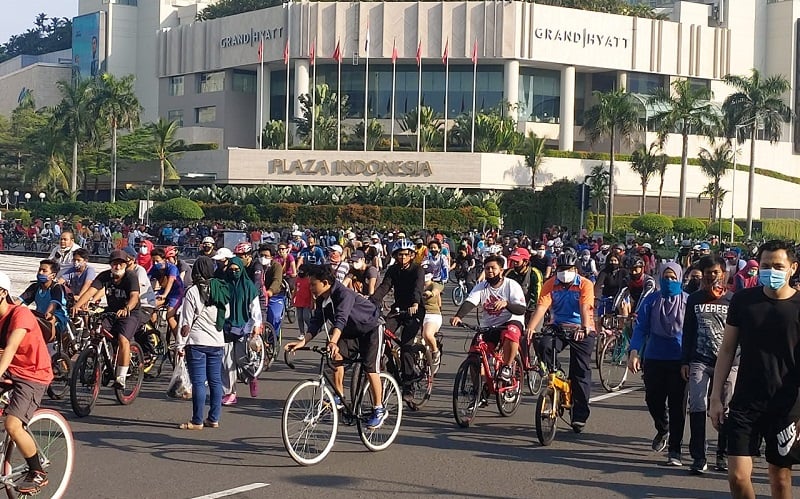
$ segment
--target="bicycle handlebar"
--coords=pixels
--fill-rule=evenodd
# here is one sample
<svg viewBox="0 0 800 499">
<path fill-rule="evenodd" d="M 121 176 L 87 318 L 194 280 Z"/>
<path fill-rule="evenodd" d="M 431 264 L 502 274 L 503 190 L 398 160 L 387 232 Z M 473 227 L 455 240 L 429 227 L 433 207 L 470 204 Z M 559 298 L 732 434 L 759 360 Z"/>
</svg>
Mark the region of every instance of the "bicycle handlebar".
<svg viewBox="0 0 800 499">
<path fill-rule="evenodd" d="M 320 354 L 324 354 L 328 353 L 328 349 L 317 346 L 307 347 L 309 346 L 305 346 L 300 348 L 296 348 L 292 351 L 284 350 L 284 361 L 290 369 L 296 369 L 295 364 L 289 360 L 289 354 L 294 353 L 300 351 L 312 351 Z"/>
</svg>

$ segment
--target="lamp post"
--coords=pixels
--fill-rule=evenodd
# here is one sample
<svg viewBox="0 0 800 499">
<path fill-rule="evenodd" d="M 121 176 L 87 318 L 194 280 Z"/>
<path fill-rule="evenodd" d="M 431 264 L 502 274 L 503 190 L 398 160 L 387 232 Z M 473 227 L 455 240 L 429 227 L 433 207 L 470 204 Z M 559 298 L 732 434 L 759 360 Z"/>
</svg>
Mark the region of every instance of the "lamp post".
<svg viewBox="0 0 800 499">
<path fill-rule="evenodd" d="M 15 198 L 15 208 L 18 208 L 19 198 L 19 191 L 15 190 L 13 194 L 14 194 Z"/>
<path fill-rule="evenodd" d="M 40 202 L 43 203 L 45 201 L 46 195 L 44 192 L 40 192 L 38 196 L 39 196 Z"/>
<path fill-rule="evenodd" d="M 0 205 L 5 205 L 6 209 L 10 208 L 9 207 L 10 201 L 9 196 L 9 192 L 7 189 L 0 192 Z M 4 199 L 3 201 L 3 197 L 4 195 Z"/>
<path fill-rule="evenodd" d="M 26 206 L 29 201 L 30 201 L 31 197 L 31 194 L 29 193 L 25 193 L 25 198 Z"/>
</svg>

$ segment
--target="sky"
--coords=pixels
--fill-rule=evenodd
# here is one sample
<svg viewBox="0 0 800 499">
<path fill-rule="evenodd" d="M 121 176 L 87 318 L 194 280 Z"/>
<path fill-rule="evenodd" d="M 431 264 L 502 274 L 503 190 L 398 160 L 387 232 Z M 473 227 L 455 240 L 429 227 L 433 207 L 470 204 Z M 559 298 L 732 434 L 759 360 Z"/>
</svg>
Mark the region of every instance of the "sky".
<svg viewBox="0 0 800 499">
<path fill-rule="evenodd" d="M 3 14 L 0 18 L 0 43 L 5 43 L 11 35 L 22 33 L 33 26 L 34 19 L 40 13 L 44 13 L 51 17 L 74 17 L 78 11 L 78 0 L 0 0 L 0 4 L 4 4 Z M 8 4 L 14 5 L 9 9 Z"/>
</svg>

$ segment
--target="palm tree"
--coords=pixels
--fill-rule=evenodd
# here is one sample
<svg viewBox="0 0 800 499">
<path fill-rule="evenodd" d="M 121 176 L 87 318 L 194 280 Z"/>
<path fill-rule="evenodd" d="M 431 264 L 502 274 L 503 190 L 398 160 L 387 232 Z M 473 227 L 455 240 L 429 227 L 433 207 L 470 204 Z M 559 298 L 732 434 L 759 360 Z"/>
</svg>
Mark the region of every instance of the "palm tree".
<svg viewBox="0 0 800 499">
<path fill-rule="evenodd" d="M 773 144 L 782 137 L 782 123 L 788 123 L 792 117 L 793 113 L 782 97 L 790 88 L 790 82 L 782 75 L 775 75 L 764 78 L 757 69 L 752 69 L 750 76 L 727 75 L 722 80 L 738 90 L 726 98 L 722 106 L 729 125 L 735 133 L 738 143 L 742 144 L 747 137 L 751 140 L 748 186 L 747 219 L 747 237 L 752 238 L 754 183 L 755 185 L 755 145 L 757 129 L 763 127 L 765 137 Z"/>
<path fill-rule="evenodd" d="M 723 142 L 712 151 L 702 148 L 698 155 L 701 171 L 712 181 L 710 185 L 715 186 L 710 192 L 719 192 L 721 179 L 724 175 L 727 168 L 731 167 L 733 156 L 733 151 L 727 142 Z M 718 207 L 721 208 L 720 200 L 715 196 L 711 196 L 711 214 L 710 221 L 714 223 Z"/>
<path fill-rule="evenodd" d="M 111 202 L 116 202 L 117 166 L 117 132 L 120 127 L 131 128 L 138 126 L 142 108 L 133 90 L 134 76 L 128 75 L 118 79 L 109 73 L 104 73 L 97 82 L 98 87 L 96 91 L 94 101 L 99 111 L 99 115 L 107 116 L 112 133 L 111 172 L 112 176 L 111 183 Z"/>
<path fill-rule="evenodd" d="M 595 226 L 599 225 L 599 220 L 601 205 L 604 201 L 608 190 L 609 181 L 609 173 L 604 164 L 601 163 L 593 167 L 590 173 L 588 181 L 589 181 L 590 193 L 591 198 L 595 200 L 596 206 L 596 219 Z"/>
<path fill-rule="evenodd" d="M 521 148 L 524 156 L 526 165 L 531 171 L 531 188 L 535 190 L 535 177 L 539 169 L 544 158 L 545 143 L 546 139 L 545 137 L 539 137 L 533 132 L 529 132 L 523 141 Z"/>
<path fill-rule="evenodd" d="M 173 161 L 181 152 L 185 147 L 185 141 L 173 138 L 179 126 L 176 120 L 168 121 L 160 117 L 158 122 L 149 124 L 148 127 L 154 141 L 155 153 L 160 163 L 160 173 L 159 190 L 163 192 L 165 178 L 172 180 L 179 178 L 179 175 L 174 165 Z"/>
<path fill-rule="evenodd" d="M 662 214 L 662 207 L 664 182 L 667 168 L 669 164 L 666 155 L 662 155 L 664 156 L 663 161 L 659 161 L 658 166 L 659 183 L 658 206 L 657 208 L 658 214 Z"/>
<path fill-rule="evenodd" d="M 666 163 L 666 155 L 654 153 L 658 150 L 658 144 L 653 142 L 648 150 L 642 143 L 633 151 L 631 159 L 631 169 L 639 175 L 642 189 L 642 196 L 640 204 L 640 214 L 644 214 L 646 210 L 646 190 L 650 180 L 653 176 L 661 170 L 661 165 Z"/>
<path fill-rule="evenodd" d="M 711 201 L 709 212 L 709 220 L 714 221 L 717 216 L 720 221 L 721 219 L 721 209 L 724 198 L 728 191 L 722 188 L 717 184 L 711 181 L 698 196 L 698 203 L 703 198 L 709 198 Z M 719 212 L 717 212 L 717 208 L 719 208 Z"/>
<path fill-rule="evenodd" d="M 91 80 L 79 80 L 73 86 L 73 82 L 60 81 L 56 84 L 61 94 L 62 100 L 55 109 L 53 117 L 60 132 L 67 138 L 72 140 L 72 167 L 69 188 L 73 200 L 77 195 L 78 159 L 79 141 L 84 138 L 90 117 L 91 111 L 90 107 L 92 87 Z"/>
<path fill-rule="evenodd" d="M 659 141 L 662 146 L 666 141 L 670 133 L 679 133 L 682 137 L 682 147 L 678 217 L 684 217 L 686 209 L 686 174 L 688 162 L 688 139 L 690 134 L 703 135 L 712 138 L 717 135 L 721 127 L 721 118 L 710 101 L 712 96 L 710 90 L 704 87 L 693 87 L 688 79 L 681 79 L 672 83 L 673 94 L 667 89 L 658 89 L 649 100 L 649 104 L 664 107 L 663 111 L 658 112 L 650 118 L 657 130 Z"/>
<path fill-rule="evenodd" d="M 606 228 L 609 233 L 613 231 L 613 217 L 614 161 L 615 143 L 618 138 L 628 139 L 639 127 L 636 105 L 630 96 L 622 88 L 603 93 L 594 92 L 599 101 L 585 113 L 585 121 L 581 129 L 592 145 L 604 136 L 608 136 L 610 140 L 610 155 Z"/>
</svg>

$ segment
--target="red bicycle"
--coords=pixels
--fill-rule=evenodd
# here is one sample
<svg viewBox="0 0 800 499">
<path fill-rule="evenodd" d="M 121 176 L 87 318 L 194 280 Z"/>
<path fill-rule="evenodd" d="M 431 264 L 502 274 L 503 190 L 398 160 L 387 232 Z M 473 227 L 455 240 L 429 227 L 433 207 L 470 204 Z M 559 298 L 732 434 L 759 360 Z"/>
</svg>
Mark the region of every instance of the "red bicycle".
<svg viewBox="0 0 800 499">
<path fill-rule="evenodd" d="M 488 398 L 494 394 L 500 415 L 507 417 L 512 416 L 521 403 L 523 375 L 523 362 L 518 352 L 512 367 L 511 383 L 506 384 L 497 378 L 497 374 L 503 365 L 502 356 L 502 342 L 495 348 L 484 340 L 484 334 L 504 329 L 471 326 L 462 322 L 460 326 L 476 332 L 466 358 L 458 369 L 453 390 L 453 412 L 457 424 L 462 427 L 469 427 L 475 419 L 478 408 L 488 406 Z"/>
</svg>

